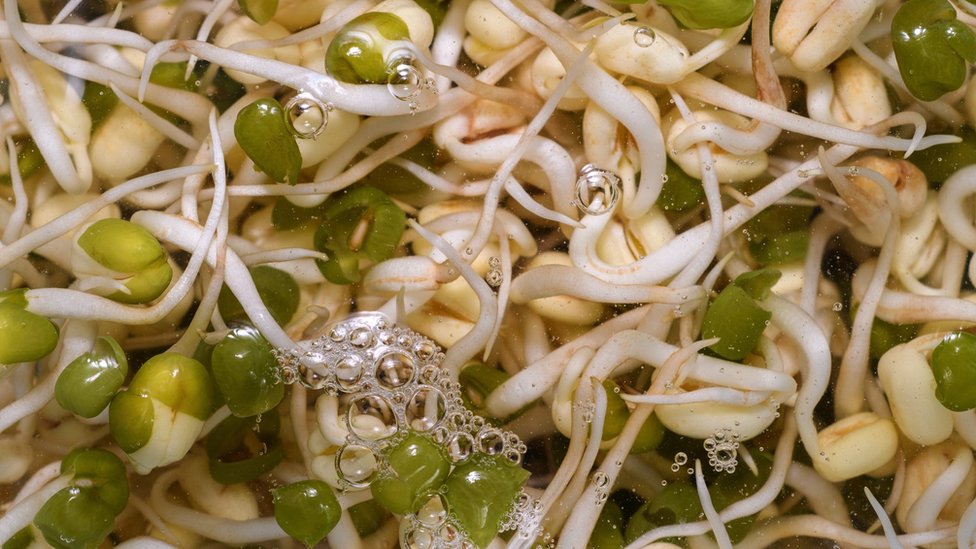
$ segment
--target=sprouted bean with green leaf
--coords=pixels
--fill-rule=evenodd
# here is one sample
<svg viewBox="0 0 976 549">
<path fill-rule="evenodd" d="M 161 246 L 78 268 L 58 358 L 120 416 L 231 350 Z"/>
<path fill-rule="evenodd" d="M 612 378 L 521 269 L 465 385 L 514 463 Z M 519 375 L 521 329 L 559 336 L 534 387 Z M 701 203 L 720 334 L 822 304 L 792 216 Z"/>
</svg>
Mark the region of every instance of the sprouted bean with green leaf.
<svg viewBox="0 0 976 549">
<path fill-rule="evenodd" d="M 1 549 L 128 547 L 600 547 L 933 547 L 976 547 L 976 205 L 976 80 L 976 5 L 964 0 L 626 0 L 348 0 L 81 1 L 3 0 L 0 8 L 0 541 Z"/>
</svg>

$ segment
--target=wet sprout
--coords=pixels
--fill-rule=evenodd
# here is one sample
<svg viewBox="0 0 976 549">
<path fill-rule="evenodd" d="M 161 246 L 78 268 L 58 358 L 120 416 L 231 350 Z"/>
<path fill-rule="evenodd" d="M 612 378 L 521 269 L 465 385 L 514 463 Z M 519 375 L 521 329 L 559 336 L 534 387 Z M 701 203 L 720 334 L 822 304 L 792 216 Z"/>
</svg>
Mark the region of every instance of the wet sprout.
<svg viewBox="0 0 976 549">
<path fill-rule="evenodd" d="M 55 493 L 41 508 L 35 516 L 34 523 L 49 544 L 58 549 L 86 549 L 99 546 L 112 530 L 116 516 L 126 507 L 129 495 L 125 467 L 119 458 L 107 450 L 85 448 L 72 451 L 61 462 L 61 475 L 71 477 L 69 486 Z"/>
<path fill-rule="evenodd" d="M 124 383 L 128 371 L 127 360 L 124 352 L 116 340 L 108 335 L 98 338 L 92 351 L 84 354 L 69 363 L 58 378 L 55 387 L 55 395 L 58 402 L 63 408 L 85 418 L 93 418 L 104 410 Z"/>
<path fill-rule="evenodd" d="M 306 480 L 287 485 L 273 491 L 275 520 L 285 532 L 310 547 L 322 540 L 338 523 L 342 510 L 336 497 L 328 485 L 320 480 Z"/>
<path fill-rule="evenodd" d="M 234 133 L 238 143 L 243 151 L 254 163 L 256 167 L 277 183 L 297 184 L 302 163 L 302 159 L 300 151 L 281 104 L 273 98 L 264 98 L 256 101 L 242 109 L 235 120 Z"/>
<path fill-rule="evenodd" d="M 59 333 L 56 325 L 45 318 L 25 310 L 27 304 L 23 290 L 13 290 L 0 293 L 0 364 L 7 365 L 38 360 L 52 352 L 58 343 Z"/>
<path fill-rule="evenodd" d="M 349 191 L 331 197 L 322 217 L 323 221 L 315 235 L 315 247 L 329 256 L 328 260 L 316 260 L 321 272 L 329 281 L 338 284 L 350 284 L 359 281 L 362 275 L 360 270 L 362 261 L 378 263 L 393 256 L 405 228 L 406 217 L 403 211 L 383 192 L 371 187 L 357 187 Z"/>
<path fill-rule="evenodd" d="M 274 16 L 278 7 L 278 0 L 238 0 L 238 4 L 244 14 L 257 23 L 261 25 L 271 20 Z"/>
<path fill-rule="evenodd" d="M 248 417 L 267 412 L 277 406 L 284 396 L 284 386 L 281 381 L 278 364 L 273 352 L 273 348 L 256 329 L 250 326 L 236 326 L 216 345 L 211 356 L 211 367 L 215 383 L 232 414 L 239 417 Z"/>
<path fill-rule="evenodd" d="M 780 277 L 780 272 L 773 269 L 745 272 L 724 289 L 719 294 L 706 311 L 702 328 L 702 339 L 720 338 L 720 341 L 710 347 L 711 351 L 723 358 L 734 361 L 742 361 L 756 346 L 762 333 L 771 317 L 771 313 L 760 306 L 756 301 L 765 298 L 771 288 Z"/>
<path fill-rule="evenodd" d="M 264 414 L 245 418 L 230 416 L 219 423 L 208 436 L 206 447 L 210 473 L 213 479 L 220 483 L 229 485 L 251 481 L 270 471 L 285 459 L 280 434 L 280 419 L 276 410 Z"/>
<path fill-rule="evenodd" d="M 90 274 L 107 276 L 119 282 L 125 288 L 111 293 L 106 297 L 123 303 L 134 304 L 148 303 L 158 298 L 168 286 L 172 277 L 172 269 L 168 263 L 168 256 L 158 240 L 146 229 L 129 221 L 118 219 L 104 219 L 91 224 L 76 241 L 76 253 L 73 259 L 76 269 L 86 271 Z M 88 263 L 93 261 L 97 266 Z"/>
<path fill-rule="evenodd" d="M 383 12 L 368 12 L 357 17 L 345 25 L 331 42 L 327 50 L 325 61 L 327 72 L 338 80 L 353 84 L 387 84 L 390 74 L 390 67 L 396 65 L 395 55 L 397 48 L 396 42 L 410 39 L 409 29 L 403 19 L 391 13 Z"/>
<path fill-rule="evenodd" d="M 967 63 L 976 62 L 976 34 L 965 24 L 957 19 L 954 7 L 946 0 L 910 0 L 900 6 L 892 20 L 891 35 L 892 45 L 901 75 L 909 91 L 920 100 L 933 101 L 945 94 L 961 87 L 968 75 Z"/>
<path fill-rule="evenodd" d="M 752 16 L 754 5 L 753 0 L 660 0 L 659 3 L 667 9 L 682 26 L 692 29 L 730 28 L 742 24 Z"/>
<path fill-rule="evenodd" d="M 152 357 L 138 370 L 128 388 L 114 397 L 109 408 L 109 421 L 111 434 L 122 450 L 126 452 L 137 472 L 144 474 L 155 468 L 179 461 L 194 443 L 213 407 L 214 398 L 210 375 L 199 361 L 170 352 Z"/>
<path fill-rule="evenodd" d="M 976 408 L 976 336 L 965 332 L 955 332 L 944 339 L 933 351 L 931 357 L 931 366 L 936 382 L 936 398 L 949 410 L 959 412 Z"/>
<path fill-rule="evenodd" d="M 443 498 L 448 512 L 452 514 L 474 544 L 480 547 L 486 547 L 500 529 L 502 519 L 514 505 L 523 484 L 530 476 L 529 472 L 500 455 L 476 454 L 466 460 L 457 464 L 444 484 Z"/>
<path fill-rule="evenodd" d="M 407 436 L 387 453 L 386 457 L 390 470 L 375 480 L 370 486 L 374 499 L 381 505 L 395 514 L 415 513 L 422 507 L 436 490 L 442 486 L 450 471 L 451 463 L 442 447 L 433 442 L 429 437 L 411 431 Z"/>
<path fill-rule="evenodd" d="M 278 324 L 284 326 L 291 320 L 298 308 L 300 293 L 298 284 L 291 275 L 279 269 L 261 264 L 248 270 L 251 277 L 262 301 Z M 236 320 L 249 321 L 243 307 L 226 284 L 221 290 L 218 300 L 219 310 L 225 321 Z"/>
</svg>

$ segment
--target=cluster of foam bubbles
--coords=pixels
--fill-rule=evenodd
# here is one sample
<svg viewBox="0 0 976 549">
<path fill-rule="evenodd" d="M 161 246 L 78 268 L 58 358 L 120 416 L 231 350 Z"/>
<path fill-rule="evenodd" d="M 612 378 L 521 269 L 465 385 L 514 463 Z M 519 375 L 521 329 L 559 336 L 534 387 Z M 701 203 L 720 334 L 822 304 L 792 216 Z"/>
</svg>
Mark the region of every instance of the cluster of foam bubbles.
<svg viewBox="0 0 976 549">
<path fill-rule="evenodd" d="M 727 429 L 719 429 L 709 437 L 705 439 L 703 445 L 707 453 L 709 460 L 709 465 L 713 467 L 716 472 L 721 472 L 734 473 L 738 462 L 739 434 Z"/>
<path fill-rule="evenodd" d="M 502 456 L 519 465 L 527 447 L 514 433 L 494 427 L 464 406 L 459 385 L 440 366 L 445 354 L 433 341 L 411 330 L 395 325 L 379 312 L 354 313 L 330 326 L 322 337 L 302 343 L 299 349 L 275 351 L 286 383 L 299 383 L 311 389 L 320 390 L 349 402 L 343 417 L 348 434 L 345 442 L 336 454 L 336 469 L 341 489 L 365 489 L 378 477 L 391 473 L 383 456 L 411 431 L 425 434 L 445 449 L 453 464 L 483 454 Z M 439 494 L 434 494 L 429 502 L 415 514 L 405 516 L 401 522 L 401 543 L 403 547 L 431 548 L 471 546 L 463 530 L 446 510 Z M 505 519 L 502 531 L 516 530 L 525 536 L 537 536 L 541 519 L 538 505 L 523 492 Z"/>
</svg>

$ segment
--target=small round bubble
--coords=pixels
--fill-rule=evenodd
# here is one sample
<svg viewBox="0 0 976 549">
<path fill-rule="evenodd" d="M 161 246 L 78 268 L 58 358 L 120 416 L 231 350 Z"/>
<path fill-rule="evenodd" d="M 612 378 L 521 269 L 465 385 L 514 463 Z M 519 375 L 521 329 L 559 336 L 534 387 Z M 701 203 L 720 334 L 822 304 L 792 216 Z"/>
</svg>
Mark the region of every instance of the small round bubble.
<svg viewBox="0 0 976 549">
<path fill-rule="evenodd" d="M 293 97 L 285 104 L 284 111 L 288 122 L 287 127 L 295 136 L 304 139 L 313 139 L 319 136 L 327 127 L 330 109 L 325 105 L 310 95 L 302 93 Z"/>
<path fill-rule="evenodd" d="M 645 26 L 639 26 L 634 29 L 633 35 L 634 43 L 638 46 L 644 48 L 649 47 L 654 44 L 656 37 L 655 31 L 649 27 Z"/>
<path fill-rule="evenodd" d="M 392 65 L 388 72 L 389 75 L 387 85 L 389 92 L 398 100 L 414 104 L 417 97 L 421 92 L 423 88 L 424 80 L 420 70 L 405 58 L 398 58 Z"/>
<path fill-rule="evenodd" d="M 582 169 L 577 181 L 574 202 L 581 211 L 590 215 L 604 215 L 613 210 L 620 198 L 620 178 L 612 172 L 587 165 Z"/>
</svg>

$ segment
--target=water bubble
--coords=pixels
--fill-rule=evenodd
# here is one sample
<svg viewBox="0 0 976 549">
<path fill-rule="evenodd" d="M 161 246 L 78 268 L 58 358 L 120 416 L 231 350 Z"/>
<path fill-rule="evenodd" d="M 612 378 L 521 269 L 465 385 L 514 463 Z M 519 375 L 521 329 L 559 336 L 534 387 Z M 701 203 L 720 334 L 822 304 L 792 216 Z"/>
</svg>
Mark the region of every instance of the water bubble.
<svg viewBox="0 0 976 549">
<path fill-rule="evenodd" d="M 502 453 L 505 448 L 505 441 L 501 433 L 493 429 L 482 432 L 478 437 L 478 445 L 480 450 L 484 453 L 494 455 Z"/>
<path fill-rule="evenodd" d="M 680 466 L 686 464 L 688 460 L 687 454 L 683 452 L 678 452 L 674 457 L 674 462 Z"/>
<path fill-rule="evenodd" d="M 437 547 L 437 541 L 434 532 L 426 528 L 410 524 L 409 521 L 401 521 L 400 543 L 401 547 L 412 549 L 427 549 Z"/>
<path fill-rule="evenodd" d="M 445 417 L 447 410 L 446 397 L 437 389 L 433 387 L 420 387 L 411 397 L 406 406 L 405 412 L 407 425 L 412 429 L 419 431 L 429 431 L 438 425 Z"/>
<path fill-rule="evenodd" d="M 474 441 L 470 434 L 462 432 L 457 433 L 447 441 L 446 448 L 452 460 L 456 462 L 464 459 L 471 455 L 474 448 Z"/>
<path fill-rule="evenodd" d="M 593 483 L 596 488 L 601 490 L 606 488 L 609 486 L 610 482 L 609 476 L 605 473 L 600 470 L 593 475 L 592 480 Z"/>
<path fill-rule="evenodd" d="M 309 367 L 302 363 L 298 368 L 299 375 L 298 380 L 302 385 L 310 389 L 315 389 L 315 390 L 323 388 L 327 380 L 326 376 L 323 375 L 314 368 Z"/>
<path fill-rule="evenodd" d="M 296 137 L 303 139 L 313 139 L 319 136 L 327 127 L 330 108 L 325 105 L 309 94 L 301 93 L 288 100 L 284 107 L 289 129 Z"/>
<path fill-rule="evenodd" d="M 835 312 L 840 312 L 843 308 L 843 306 L 841 302 L 834 302 L 832 306 L 832 310 Z"/>
<path fill-rule="evenodd" d="M 395 435 L 398 430 L 397 418 L 392 405 L 387 399 L 379 395 L 369 394 L 357 398 L 351 402 L 347 415 L 347 424 L 351 433 L 364 440 L 378 440 Z"/>
<path fill-rule="evenodd" d="M 369 347 L 373 342 L 373 332 L 367 327 L 363 326 L 359 326 L 350 331 L 349 336 L 349 341 L 354 347 L 361 348 Z"/>
<path fill-rule="evenodd" d="M 612 172 L 597 168 L 591 165 L 585 165 L 576 183 L 576 195 L 574 201 L 575 205 L 583 212 L 592 215 L 602 215 L 610 212 L 618 202 L 620 195 L 620 178 Z"/>
<path fill-rule="evenodd" d="M 413 352 L 422 360 L 426 361 L 433 357 L 437 351 L 437 346 L 428 340 L 424 339 L 416 343 L 413 348 Z"/>
<path fill-rule="evenodd" d="M 406 102 L 410 102 L 411 110 L 415 110 L 415 100 L 421 92 L 423 88 L 424 79 L 419 69 L 411 63 L 412 59 L 407 57 L 400 57 L 393 62 L 388 70 L 388 79 L 387 86 L 389 91 L 396 99 Z"/>
<path fill-rule="evenodd" d="M 421 509 L 417 511 L 416 516 L 417 521 L 423 525 L 430 528 L 437 528 L 444 524 L 447 517 L 447 513 L 444 503 L 439 495 L 433 495 Z"/>
<path fill-rule="evenodd" d="M 638 26 L 633 33 L 633 40 L 636 45 L 643 48 L 650 47 L 656 41 L 656 34 L 654 30 L 646 26 Z"/>
<path fill-rule="evenodd" d="M 676 463 L 672 463 L 670 468 L 672 472 L 677 473 L 680 469 L 681 466 Z"/>
<path fill-rule="evenodd" d="M 738 462 L 737 457 L 737 450 L 739 446 L 738 440 L 739 434 L 723 429 L 719 429 L 710 437 L 705 440 L 703 445 L 707 452 L 709 463 L 717 472 L 727 471 L 728 472 L 734 472 Z"/>
<path fill-rule="evenodd" d="M 378 471 L 378 459 L 368 447 L 357 445 L 345 445 L 336 455 L 336 472 L 341 480 L 356 488 L 364 488 L 370 484 Z"/>
<path fill-rule="evenodd" d="M 379 383 L 384 387 L 390 389 L 395 389 L 404 386 L 412 381 L 416 370 L 414 361 L 411 356 L 399 351 L 393 351 L 383 355 L 377 360 L 376 367 L 376 377 Z"/>
<path fill-rule="evenodd" d="M 361 379 L 363 371 L 363 359 L 357 355 L 346 355 L 338 361 L 335 366 L 335 377 L 340 387 L 347 392 L 352 392 L 356 390 Z"/>
</svg>

